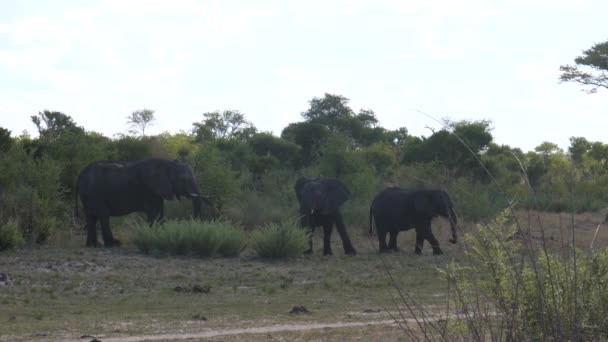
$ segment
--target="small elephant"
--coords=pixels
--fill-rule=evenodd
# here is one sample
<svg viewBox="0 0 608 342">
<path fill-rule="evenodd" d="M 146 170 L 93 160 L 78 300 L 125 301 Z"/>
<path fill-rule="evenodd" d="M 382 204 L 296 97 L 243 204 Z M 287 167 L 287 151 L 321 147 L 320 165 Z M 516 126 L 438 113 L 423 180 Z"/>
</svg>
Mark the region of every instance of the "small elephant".
<svg viewBox="0 0 608 342">
<path fill-rule="evenodd" d="M 355 255 L 356 251 L 351 242 L 345 227 L 340 209 L 343 203 L 350 199 L 351 194 L 347 187 L 339 180 L 332 178 L 321 178 L 301 177 L 296 181 L 295 190 L 300 207 L 301 222 L 302 226 L 310 228 L 309 243 L 309 248 L 304 254 L 312 254 L 312 234 L 317 226 L 323 226 L 324 232 L 324 255 L 332 255 L 331 244 L 331 235 L 334 224 L 342 240 L 345 254 L 351 255 Z"/>
<path fill-rule="evenodd" d="M 136 212 L 145 212 L 150 225 L 163 219 L 163 201 L 183 197 L 192 199 L 193 209 L 193 216 L 197 218 L 201 217 L 201 200 L 210 205 L 208 201 L 201 193 L 197 184 L 190 166 L 182 162 L 156 158 L 143 160 L 134 162 L 97 161 L 85 167 L 79 174 L 76 184 L 75 212 L 78 212 L 78 195 L 81 200 L 86 218 L 86 225 L 87 235 L 86 246 L 97 246 L 96 223 L 100 221 L 104 246 L 109 247 L 120 245 L 119 241 L 113 237 L 109 224 L 109 216 L 120 216 Z"/>
<path fill-rule="evenodd" d="M 372 220 L 375 221 L 380 252 L 398 251 L 397 244 L 397 236 L 400 231 L 407 230 L 414 228 L 416 232 L 416 239 L 415 254 L 421 254 L 425 238 L 432 245 L 434 255 L 443 254 L 438 242 L 431 231 L 431 222 L 434 217 L 441 216 L 446 217 L 450 222 L 452 237 L 449 241 L 453 243 L 457 243 L 456 227 L 457 219 L 451 199 L 447 192 L 440 190 L 419 189 L 415 190 L 404 189 L 397 187 L 390 187 L 378 193 L 375 197 L 370 207 L 369 220 L 369 233 L 372 234 Z M 388 247 L 386 241 L 386 234 L 390 234 Z"/>
</svg>

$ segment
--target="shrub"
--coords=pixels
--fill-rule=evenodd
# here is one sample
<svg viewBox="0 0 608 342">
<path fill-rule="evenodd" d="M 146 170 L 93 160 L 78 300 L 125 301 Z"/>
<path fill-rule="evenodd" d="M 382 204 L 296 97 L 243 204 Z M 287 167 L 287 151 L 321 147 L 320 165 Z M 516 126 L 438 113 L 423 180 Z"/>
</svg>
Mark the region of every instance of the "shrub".
<svg viewBox="0 0 608 342">
<path fill-rule="evenodd" d="M 17 226 L 22 237 L 29 242 L 43 243 L 61 223 L 65 223 L 68 209 L 62 195 L 63 190 L 59 182 L 60 172 L 59 162 L 44 158 L 35 159 L 28 155 L 22 145 L 18 144 L 6 153 L 0 154 L 0 182 L 3 186 L 2 200 L 0 206 L 0 222 L 13 221 Z"/>
<path fill-rule="evenodd" d="M 173 255 L 190 255 L 202 257 L 209 257 L 216 256 L 231 257 L 238 256 L 245 246 L 246 235 L 240 227 L 236 227 L 229 223 L 220 221 L 206 222 L 204 223 L 192 220 L 186 221 L 174 221 L 170 220 L 161 225 L 150 227 L 142 222 L 134 224 L 132 241 L 137 248 L 144 253 L 158 252 Z"/>
<path fill-rule="evenodd" d="M 23 239 L 21 234 L 20 234 L 18 225 L 14 221 L 10 221 L 4 224 L 0 224 L 0 251 L 14 248 L 19 246 L 23 244 Z"/>
<path fill-rule="evenodd" d="M 586 252 L 572 249 L 570 254 L 547 253 L 519 240 L 511 239 L 516 230 L 514 226 L 507 224 L 506 211 L 493 223 L 486 226 L 478 225 L 475 233 L 464 235 L 471 264 L 465 266 L 453 263 L 444 271 L 454 292 L 453 300 L 457 311 L 468 313 L 465 317 L 452 323 L 453 332 L 477 340 L 485 340 L 491 336 L 491 340 L 603 340 L 608 339 L 608 322 L 604 319 L 608 313 L 608 295 L 604 288 L 608 282 L 608 250 Z M 496 312 L 497 321 L 481 320 L 490 312 Z"/>
<path fill-rule="evenodd" d="M 280 222 L 296 214 L 297 210 L 293 203 L 288 203 L 277 198 L 255 191 L 245 192 L 239 198 L 232 199 L 225 207 L 223 214 L 231 220 L 238 222 L 244 226 L 248 230 L 271 223 Z"/>
<path fill-rule="evenodd" d="M 265 226 L 252 232 L 251 237 L 251 243 L 252 247 L 260 257 L 269 258 L 278 258 L 295 257 L 301 255 L 308 247 L 308 239 L 306 230 L 299 227 L 297 223 L 293 220 L 289 220 L 281 223 L 273 223 Z"/>
</svg>

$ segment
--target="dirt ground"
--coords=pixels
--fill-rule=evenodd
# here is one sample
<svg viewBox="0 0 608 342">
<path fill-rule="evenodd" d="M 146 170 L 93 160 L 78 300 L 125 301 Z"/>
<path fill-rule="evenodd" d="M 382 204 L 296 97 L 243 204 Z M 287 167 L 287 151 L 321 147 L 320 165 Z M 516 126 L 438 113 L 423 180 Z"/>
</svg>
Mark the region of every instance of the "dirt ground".
<svg viewBox="0 0 608 342">
<path fill-rule="evenodd" d="M 355 257 L 344 256 L 338 238 L 333 241 L 334 257 L 320 256 L 320 234 L 316 236 L 315 255 L 291 260 L 272 261 L 259 259 L 247 252 L 238 258 L 208 259 L 144 256 L 130 246 L 114 249 L 89 249 L 80 247 L 85 238 L 77 233 L 69 241 L 38 248 L 29 248 L 0 254 L 0 341 L 153 341 L 208 340 L 231 341 L 332 341 L 380 339 L 390 341 L 409 340 L 404 329 L 417 329 L 399 289 L 409 302 L 417 302 L 436 319 L 445 313 L 447 284 L 438 271 L 452 260 L 459 262 L 464 260 L 463 244 L 451 245 L 447 242 L 449 234 L 446 221 L 438 220 L 433 229 L 445 252 L 444 256 L 432 256 L 430 248 L 426 247 L 423 256 L 413 255 L 414 232 L 400 233 L 401 252 L 381 256 L 376 253 L 377 240 L 366 235 L 363 228 L 352 228 L 353 241 L 359 252 Z M 523 230 L 529 230 L 533 238 L 545 235 L 547 243 L 556 248 L 567 245 L 574 230 L 577 247 L 588 249 L 604 216 L 600 213 L 578 215 L 517 212 Z M 608 227 L 600 225 L 593 248 L 602 248 L 608 245 Z"/>
</svg>

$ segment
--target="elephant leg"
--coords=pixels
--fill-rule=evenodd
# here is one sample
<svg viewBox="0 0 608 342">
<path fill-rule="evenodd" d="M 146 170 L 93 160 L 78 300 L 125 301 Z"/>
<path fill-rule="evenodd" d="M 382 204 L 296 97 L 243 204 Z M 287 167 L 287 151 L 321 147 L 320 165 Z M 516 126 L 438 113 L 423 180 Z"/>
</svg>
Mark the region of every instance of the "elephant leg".
<svg viewBox="0 0 608 342">
<path fill-rule="evenodd" d="M 304 254 L 309 255 L 313 253 L 313 246 L 312 239 L 314 234 L 315 226 L 313 225 L 309 225 L 311 226 L 306 226 L 306 232 L 308 236 L 308 241 L 309 247 L 305 252 L 304 250 Z"/>
<path fill-rule="evenodd" d="M 397 239 L 399 231 L 398 229 L 391 229 L 389 233 L 389 240 L 388 249 L 394 251 L 399 251 L 398 247 L 397 246 Z"/>
<path fill-rule="evenodd" d="M 160 199 L 148 204 L 147 209 L 146 207 L 147 220 L 150 226 L 157 222 L 160 223 L 164 217 L 163 199 Z"/>
<path fill-rule="evenodd" d="M 324 243 L 323 250 L 324 250 L 323 254 L 326 255 L 333 255 L 331 248 L 331 236 L 333 228 L 333 224 L 330 222 L 325 222 L 323 226 L 324 239 Z"/>
<path fill-rule="evenodd" d="M 342 241 L 344 252 L 345 254 L 350 255 L 356 255 L 356 251 L 348 235 L 345 225 L 344 226 L 342 215 L 339 213 L 337 213 L 335 219 L 336 228 L 339 234 Z"/>
<path fill-rule="evenodd" d="M 104 246 L 107 247 L 111 247 L 118 246 L 120 245 L 120 241 L 114 238 L 110 229 L 109 224 L 109 216 L 101 216 L 100 220 L 102 232 L 102 236 L 104 241 Z"/>
<path fill-rule="evenodd" d="M 381 253 L 388 252 L 389 250 L 386 243 L 386 238 L 387 232 L 382 226 L 382 228 L 377 225 L 377 234 L 379 242 L 379 252 Z"/>
<path fill-rule="evenodd" d="M 443 252 L 439 246 L 439 242 L 437 240 L 429 227 L 426 234 L 425 238 L 431 245 L 433 250 L 433 254 L 436 255 L 441 255 L 444 253 Z"/>
<path fill-rule="evenodd" d="M 423 250 L 425 236 L 424 231 L 423 231 L 416 226 L 416 243 L 414 253 L 418 255 L 420 255 L 422 252 L 422 248 Z"/>
<path fill-rule="evenodd" d="M 99 246 L 97 239 L 96 225 L 97 223 L 97 217 L 91 214 L 86 214 L 86 222 L 85 226 L 87 233 L 86 247 L 95 247 Z"/>
</svg>

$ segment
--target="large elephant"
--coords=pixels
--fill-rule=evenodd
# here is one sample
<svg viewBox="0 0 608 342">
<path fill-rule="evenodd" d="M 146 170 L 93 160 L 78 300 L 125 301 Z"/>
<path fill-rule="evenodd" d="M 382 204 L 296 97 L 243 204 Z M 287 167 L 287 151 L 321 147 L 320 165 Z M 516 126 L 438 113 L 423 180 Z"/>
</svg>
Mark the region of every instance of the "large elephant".
<svg viewBox="0 0 608 342">
<path fill-rule="evenodd" d="M 372 224 L 374 219 L 379 243 L 379 252 L 397 251 L 397 236 L 400 231 L 407 230 L 414 228 L 416 232 L 416 240 L 415 253 L 420 255 L 425 240 L 429 241 L 435 255 L 443 254 L 438 242 L 431 231 L 431 222 L 434 217 L 441 216 L 445 217 L 449 220 L 452 234 L 451 243 L 456 243 L 457 239 L 456 229 L 457 219 L 451 199 L 447 192 L 440 190 L 421 189 L 409 190 L 396 187 L 389 187 L 376 195 L 370 207 L 369 226 L 369 233 L 372 234 Z M 388 247 L 386 241 L 386 234 L 390 234 Z"/>
<path fill-rule="evenodd" d="M 347 187 L 339 180 L 332 178 L 321 178 L 301 177 L 296 181 L 295 190 L 300 207 L 301 225 L 310 229 L 309 244 L 309 248 L 305 253 L 312 254 L 312 234 L 317 226 L 323 226 L 324 232 L 324 255 L 332 255 L 331 244 L 331 235 L 334 224 L 342 240 L 345 254 L 355 255 L 356 251 L 351 242 L 345 227 L 340 209 L 343 203 L 350 199 L 351 194 Z"/>
<path fill-rule="evenodd" d="M 209 202 L 201 193 L 189 165 L 182 162 L 156 158 L 132 162 L 97 161 L 90 164 L 81 171 L 77 179 L 75 195 L 80 197 L 86 218 L 87 246 L 98 246 L 96 224 L 100 221 L 104 246 L 109 247 L 121 244 L 113 236 L 109 226 L 109 216 L 120 216 L 135 212 L 144 212 L 150 224 L 163 219 L 163 201 L 183 197 L 192 199 L 193 209 L 193 216 L 197 218 L 201 217 L 201 201 Z M 76 213 L 78 203 L 76 198 Z"/>
</svg>

